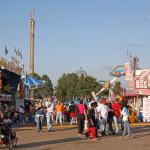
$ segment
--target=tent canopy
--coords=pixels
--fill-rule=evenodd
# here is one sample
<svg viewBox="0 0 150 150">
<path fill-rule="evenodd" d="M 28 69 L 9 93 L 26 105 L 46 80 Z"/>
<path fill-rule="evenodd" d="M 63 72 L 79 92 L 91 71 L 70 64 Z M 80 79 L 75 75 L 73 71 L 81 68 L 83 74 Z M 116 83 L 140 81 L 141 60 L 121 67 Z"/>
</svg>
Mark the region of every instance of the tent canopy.
<svg viewBox="0 0 150 150">
<path fill-rule="evenodd" d="M 23 82 L 24 86 L 28 86 L 30 90 L 31 89 L 35 89 L 43 86 L 45 82 L 44 80 L 38 80 L 32 77 L 33 76 L 26 75 L 25 79 L 24 80 L 24 84 Z"/>
</svg>

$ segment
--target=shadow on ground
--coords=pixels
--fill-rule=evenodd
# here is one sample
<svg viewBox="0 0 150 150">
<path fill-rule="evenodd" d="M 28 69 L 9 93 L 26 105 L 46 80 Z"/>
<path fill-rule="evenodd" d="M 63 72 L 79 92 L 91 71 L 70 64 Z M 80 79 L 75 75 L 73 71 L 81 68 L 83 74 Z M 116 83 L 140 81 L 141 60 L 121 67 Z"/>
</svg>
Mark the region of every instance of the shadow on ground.
<svg viewBox="0 0 150 150">
<path fill-rule="evenodd" d="M 20 145 L 19 144 L 16 148 L 16 150 L 18 149 L 22 149 L 35 147 L 39 147 L 45 145 L 54 144 L 58 144 L 63 143 L 76 141 L 83 140 L 81 137 L 73 137 L 64 139 L 51 140 L 50 142 L 50 140 L 38 142 L 34 142 Z"/>
<path fill-rule="evenodd" d="M 82 137 L 68 137 L 70 138 L 60 139 L 52 140 L 40 141 L 29 143 L 18 145 L 16 148 L 16 150 L 18 149 L 19 150 L 19 149 L 36 148 L 46 145 L 58 144 L 72 142 L 84 140 L 86 139 Z M 146 127 L 136 127 L 132 128 L 132 131 L 135 139 L 137 138 L 141 138 L 147 136 L 149 136 L 150 134 L 150 126 Z M 109 135 L 100 137 L 100 139 L 114 138 L 118 137 L 122 135 L 121 131 L 120 133 L 112 136 L 113 135 Z M 74 127 L 72 128 L 62 128 L 54 129 L 54 132 L 61 131 L 71 130 L 75 129 Z"/>
</svg>

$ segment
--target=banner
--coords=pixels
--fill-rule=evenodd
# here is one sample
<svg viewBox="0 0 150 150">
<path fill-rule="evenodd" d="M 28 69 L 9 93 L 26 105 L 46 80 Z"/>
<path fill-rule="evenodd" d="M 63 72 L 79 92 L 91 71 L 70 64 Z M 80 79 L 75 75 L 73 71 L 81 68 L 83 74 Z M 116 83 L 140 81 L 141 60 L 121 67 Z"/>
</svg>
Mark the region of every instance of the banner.
<svg viewBox="0 0 150 150">
<path fill-rule="evenodd" d="M 22 69 L 18 64 L 17 60 L 16 60 L 12 58 L 11 59 L 9 62 L 8 60 L 1 57 L 0 58 L 0 67 L 1 67 L 15 73 L 21 75 L 22 71 Z M 16 63 L 17 61 L 17 65 Z"/>
<path fill-rule="evenodd" d="M 133 72 L 129 63 L 125 63 L 125 80 L 129 81 L 133 81 Z"/>
<path fill-rule="evenodd" d="M 136 82 L 135 80 L 136 86 L 136 88 L 139 89 L 146 89 L 150 88 L 150 70 L 146 69 L 148 70 L 144 69 L 146 70 L 136 70 L 135 74 L 135 78 Z"/>
</svg>

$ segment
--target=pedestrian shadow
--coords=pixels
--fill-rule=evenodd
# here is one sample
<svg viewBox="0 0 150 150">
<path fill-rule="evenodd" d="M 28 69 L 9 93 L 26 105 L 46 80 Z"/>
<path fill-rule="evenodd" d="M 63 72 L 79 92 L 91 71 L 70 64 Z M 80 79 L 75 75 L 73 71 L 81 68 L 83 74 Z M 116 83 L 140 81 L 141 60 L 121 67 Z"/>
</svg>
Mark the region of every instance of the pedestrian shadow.
<svg viewBox="0 0 150 150">
<path fill-rule="evenodd" d="M 145 134 L 136 135 L 134 136 L 135 140 L 136 138 L 140 138 L 148 136 L 150 136 L 150 133 L 143 133 Z"/>
<path fill-rule="evenodd" d="M 54 131 L 66 131 L 76 129 L 78 127 L 73 127 L 65 128 L 61 127 L 63 128 L 54 128 Z"/>
<path fill-rule="evenodd" d="M 150 133 L 150 126 L 148 126 L 144 127 L 140 128 L 142 127 L 132 127 L 131 130 L 132 135 L 136 138 L 144 137 L 145 136 L 149 136 L 150 135 L 149 131 Z M 124 132 L 122 131 L 118 133 L 117 133 L 114 135 L 110 135 L 108 134 L 104 136 L 100 136 L 101 139 L 113 138 L 122 136 L 122 132 Z"/>
<path fill-rule="evenodd" d="M 68 138 L 62 139 L 53 140 L 49 141 L 51 140 L 43 141 L 35 142 L 23 144 L 17 145 L 16 149 L 15 147 L 16 150 L 19 149 L 25 149 L 29 148 L 38 147 L 45 145 L 48 145 L 52 144 L 50 145 L 54 144 L 58 144 L 72 142 L 81 140 L 85 140 L 80 137 L 70 137 L 72 138 Z"/>
<path fill-rule="evenodd" d="M 53 132 L 63 131 L 76 130 L 76 128 L 72 127 L 68 128 L 55 128 L 50 131 L 50 133 Z M 42 132 L 48 132 L 47 129 L 42 129 Z"/>
</svg>

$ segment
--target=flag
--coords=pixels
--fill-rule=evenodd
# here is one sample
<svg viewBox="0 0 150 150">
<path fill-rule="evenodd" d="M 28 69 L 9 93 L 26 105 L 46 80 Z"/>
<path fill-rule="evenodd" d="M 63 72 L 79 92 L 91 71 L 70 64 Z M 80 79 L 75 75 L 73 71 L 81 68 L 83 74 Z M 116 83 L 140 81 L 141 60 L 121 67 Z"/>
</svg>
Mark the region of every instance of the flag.
<svg viewBox="0 0 150 150">
<path fill-rule="evenodd" d="M 20 49 L 16 50 L 17 56 L 19 56 L 19 50 Z"/>
<path fill-rule="evenodd" d="M 20 57 L 22 60 L 22 53 L 20 51 Z"/>
<path fill-rule="evenodd" d="M 6 56 L 8 54 L 8 50 L 6 46 L 6 44 L 4 50 Z"/>
<path fill-rule="evenodd" d="M 17 56 L 19 56 L 22 60 L 22 53 L 18 48 L 17 52 Z"/>
<path fill-rule="evenodd" d="M 17 56 L 17 51 L 15 46 L 14 51 Z"/>
</svg>

